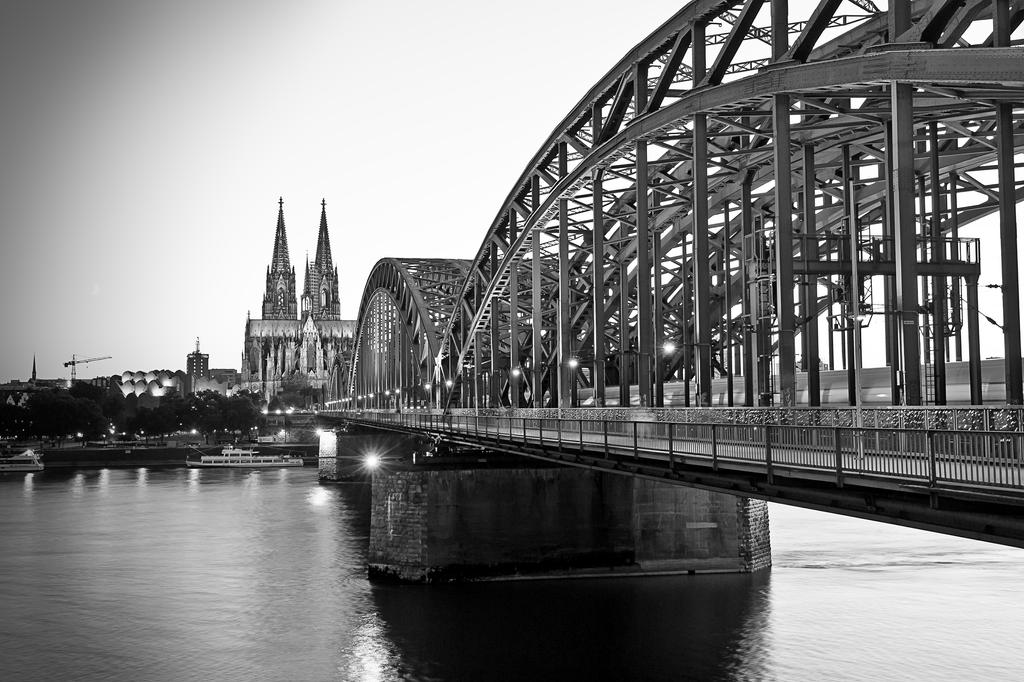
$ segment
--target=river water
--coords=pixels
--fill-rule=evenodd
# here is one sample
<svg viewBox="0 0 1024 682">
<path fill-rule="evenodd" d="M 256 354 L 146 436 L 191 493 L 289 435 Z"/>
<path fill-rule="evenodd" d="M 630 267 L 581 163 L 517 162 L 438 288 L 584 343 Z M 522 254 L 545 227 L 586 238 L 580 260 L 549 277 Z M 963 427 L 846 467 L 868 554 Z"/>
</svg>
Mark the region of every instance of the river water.
<svg viewBox="0 0 1024 682">
<path fill-rule="evenodd" d="M 478 583 L 458 586 L 382 586 L 365 580 L 369 487 L 361 484 L 318 484 L 314 468 L 255 472 L 141 468 L 0 476 L 0 680 L 797 680 L 1024 680 L 1024 551 L 776 505 L 771 506 L 774 570 L 757 576 L 725 575 Z"/>
</svg>

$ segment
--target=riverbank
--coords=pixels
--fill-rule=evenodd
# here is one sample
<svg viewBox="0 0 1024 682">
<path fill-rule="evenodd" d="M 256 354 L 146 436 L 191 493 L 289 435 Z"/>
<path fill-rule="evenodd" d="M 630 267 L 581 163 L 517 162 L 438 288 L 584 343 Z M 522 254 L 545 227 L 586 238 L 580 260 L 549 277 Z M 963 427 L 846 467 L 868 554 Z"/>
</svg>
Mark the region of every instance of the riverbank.
<svg viewBox="0 0 1024 682">
<path fill-rule="evenodd" d="M 186 457 L 218 452 L 225 446 L 217 445 L 193 447 L 181 445 L 159 445 L 155 446 L 110 447 L 80 447 L 46 448 L 38 450 L 47 469 L 104 468 L 165 467 L 184 466 Z M 319 448 L 318 443 L 282 443 L 273 445 L 259 444 L 259 451 L 267 453 L 300 455 L 306 465 L 316 465 Z"/>
</svg>

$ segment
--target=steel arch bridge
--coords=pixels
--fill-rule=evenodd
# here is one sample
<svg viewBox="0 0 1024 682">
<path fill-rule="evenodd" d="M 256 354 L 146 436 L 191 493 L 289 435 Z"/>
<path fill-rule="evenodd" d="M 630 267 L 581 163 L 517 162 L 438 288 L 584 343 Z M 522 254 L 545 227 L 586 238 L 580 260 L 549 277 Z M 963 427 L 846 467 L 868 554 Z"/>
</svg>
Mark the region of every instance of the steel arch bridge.
<svg viewBox="0 0 1024 682">
<path fill-rule="evenodd" d="M 796 10 L 784 0 L 694 0 L 627 53 L 556 126 L 507 194 L 472 261 L 385 259 L 376 265 L 363 293 L 350 401 L 364 407 L 566 407 L 581 404 L 662 406 L 667 385 L 684 386 L 687 404 L 710 405 L 713 381 L 726 381 L 728 404 L 821 404 L 821 366 L 843 364 L 849 375 L 849 402 L 861 400 L 860 369 L 866 336 L 888 367 L 888 396 L 893 404 L 947 403 L 947 364 L 967 354 L 965 386 L 970 403 L 983 401 L 978 299 L 981 229 L 999 244 L 999 263 L 985 263 L 986 273 L 1000 272 L 1006 403 L 1023 403 L 1016 205 L 1024 196 L 1018 170 L 1024 149 L 1024 0 L 918 0 L 877 5 L 871 0 L 818 0 Z"/>
</svg>

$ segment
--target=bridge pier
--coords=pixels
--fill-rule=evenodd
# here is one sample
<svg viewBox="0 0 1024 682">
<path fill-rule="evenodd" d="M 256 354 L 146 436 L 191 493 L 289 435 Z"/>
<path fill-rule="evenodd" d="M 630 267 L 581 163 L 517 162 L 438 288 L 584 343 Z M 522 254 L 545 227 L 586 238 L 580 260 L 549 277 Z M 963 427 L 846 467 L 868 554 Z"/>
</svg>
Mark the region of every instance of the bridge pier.
<svg viewBox="0 0 1024 682">
<path fill-rule="evenodd" d="M 409 465 L 373 473 L 369 570 L 371 578 L 416 582 L 438 582 L 477 578 L 534 575 L 607 575 L 670 572 L 749 572 L 770 568 L 770 544 L 766 502 L 642 479 L 567 467 L 524 467 L 503 464 L 453 468 Z"/>
</svg>

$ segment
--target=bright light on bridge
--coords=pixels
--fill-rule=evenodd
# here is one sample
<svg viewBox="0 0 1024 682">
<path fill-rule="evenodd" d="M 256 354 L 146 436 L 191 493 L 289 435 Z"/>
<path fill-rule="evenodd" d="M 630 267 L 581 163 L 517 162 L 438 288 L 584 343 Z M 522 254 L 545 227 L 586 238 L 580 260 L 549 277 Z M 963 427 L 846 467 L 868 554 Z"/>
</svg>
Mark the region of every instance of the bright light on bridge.
<svg viewBox="0 0 1024 682">
<path fill-rule="evenodd" d="M 372 470 L 377 469 L 380 465 L 381 461 L 379 455 L 375 454 L 368 454 L 364 459 L 364 463 L 367 468 Z"/>
</svg>

